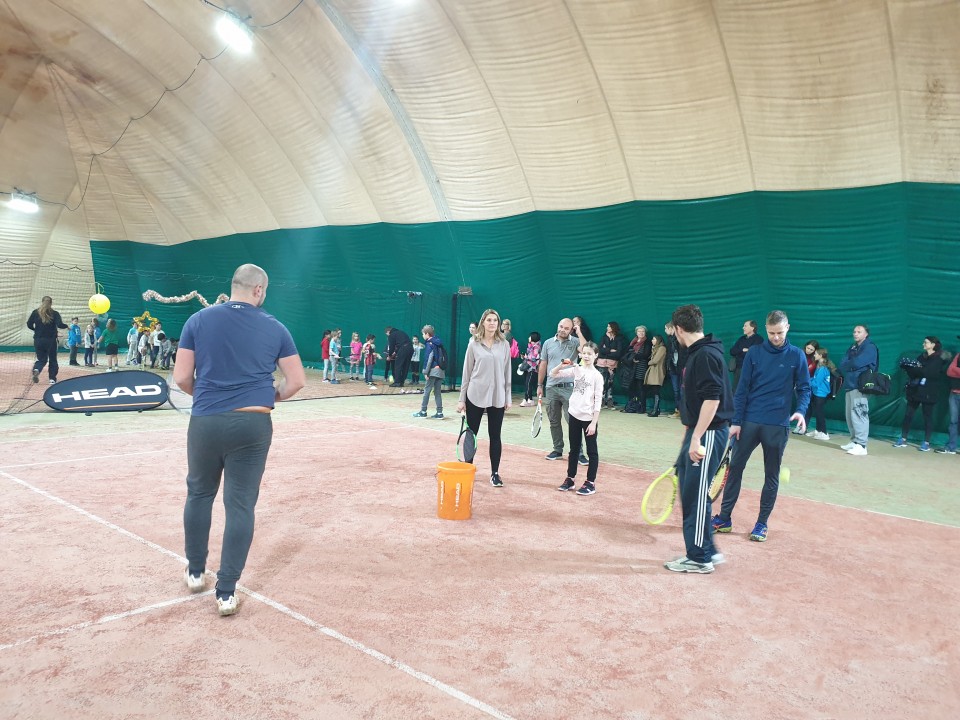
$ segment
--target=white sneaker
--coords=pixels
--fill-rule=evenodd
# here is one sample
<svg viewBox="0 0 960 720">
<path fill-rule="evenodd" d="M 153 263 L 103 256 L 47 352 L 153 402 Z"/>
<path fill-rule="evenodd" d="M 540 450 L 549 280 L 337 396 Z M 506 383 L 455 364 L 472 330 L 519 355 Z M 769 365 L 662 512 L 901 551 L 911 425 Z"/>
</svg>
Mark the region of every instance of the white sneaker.
<svg viewBox="0 0 960 720">
<path fill-rule="evenodd" d="M 720 553 L 716 553 L 712 555 L 711 560 L 714 566 L 725 563 L 726 561 L 724 554 Z"/>
<path fill-rule="evenodd" d="M 817 432 L 814 436 L 814 439 L 821 440 L 828 440 L 830 439 L 830 435 L 826 433 Z"/>
<path fill-rule="evenodd" d="M 852 448 L 847 451 L 847 455 L 848 454 L 856 456 L 864 456 L 868 455 L 868 451 L 865 447 L 858 444 L 854 444 Z"/>
<path fill-rule="evenodd" d="M 189 590 L 195 594 L 204 590 L 205 582 L 205 574 L 201 574 L 199 577 L 193 576 L 189 573 L 189 568 L 184 568 L 184 581 Z"/>
<path fill-rule="evenodd" d="M 807 437 L 815 438 L 818 434 L 816 430 L 811 430 L 805 433 L 806 438 Z"/>
<path fill-rule="evenodd" d="M 845 444 L 840 447 L 841 450 L 848 451 L 852 449 L 856 444 L 856 443 L 852 442 L 852 441 L 846 444 Z"/>
<path fill-rule="evenodd" d="M 238 610 L 239 602 L 238 595 L 235 593 L 225 599 L 217 598 L 218 613 L 221 617 L 235 614 Z"/>
</svg>

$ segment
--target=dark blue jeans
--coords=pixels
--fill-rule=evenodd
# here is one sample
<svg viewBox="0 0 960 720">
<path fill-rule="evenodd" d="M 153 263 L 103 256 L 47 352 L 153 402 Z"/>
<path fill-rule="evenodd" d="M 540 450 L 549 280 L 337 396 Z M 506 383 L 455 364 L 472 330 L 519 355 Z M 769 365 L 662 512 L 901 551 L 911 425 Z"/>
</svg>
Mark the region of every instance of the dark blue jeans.
<svg viewBox="0 0 960 720">
<path fill-rule="evenodd" d="M 213 503 L 217 495 L 222 478 L 224 486 L 225 523 L 217 585 L 218 592 L 233 593 L 245 565 L 253 538 L 255 513 L 260 484 L 272 438 L 272 420 L 270 414 L 251 412 L 228 412 L 209 416 L 191 416 L 189 424 L 187 446 L 188 472 L 187 479 L 187 497 L 184 509 L 185 552 L 191 573 L 197 575 L 206 568 Z"/>
<path fill-rule="evenodd" d="M 789 436 L 789 427 L 746 422 L 742 425 L 740 436 L 732 452 L 729 475 L 724 488 L 720 515 L 723 520 L 730 520 L 741 490 L 742 474 L 753 451 L 759 444 L 763 449 L 765 478 L 760 501 L 760 509 L 757 522 L 766 524 L 773 509 L 778 494 L 780 469 L 783 455 Z"/>
<path fill-rule="evenodd" d="M 689 449 L 693 428 L 687 428 L 677 462 L 677 471 L 682 512 L 682 525 L 687 558 L 696 562 L 704 563 L 709 562 L 716 551 L 713 541 L 711 521 L 712 505 L 708 492 L 711 480 L 718 467 L 724 451 L 729 431 L 727 427 L 706 431 L 700 442 L 706 447 L 706 455 L 697 466 L 692 463 L 689 456 Z"/>
</svg>

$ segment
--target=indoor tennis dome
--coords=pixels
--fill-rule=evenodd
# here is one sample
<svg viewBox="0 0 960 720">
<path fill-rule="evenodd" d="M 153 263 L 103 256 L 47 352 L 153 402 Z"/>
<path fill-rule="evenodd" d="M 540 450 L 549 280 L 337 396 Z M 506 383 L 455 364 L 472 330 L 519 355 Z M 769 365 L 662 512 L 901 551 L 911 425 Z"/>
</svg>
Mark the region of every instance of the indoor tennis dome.
<svg viewBox="0 0 960 720">
<path fill-rule="evenodd" d="M 955 346 L 960 249 L 960 5 L 954 0 L 253 0 L 116 3 L 99 0 L 4 0 L 0 5 L 0 191 L 38 209 L 25 214 L 0 201 L 0 345 L 31 345 L 24 318 L 46 293 L 64 315 L 83 312 L 98 282 L 122 319 L 157 308 L 141 299 L 147 289 L 169 297 L 198 290 L 210 298 L 227 289 L 232 270 L 243 261 L 262 264 L 272 276 L 268 309 L 290 326 L 306 360 L 318 355 L 321 326 L 380 333 L 385 324 L 433 322 L 441 331 L 491 305 L 513 320 L 514 332 L 549 331 L 562 315 L 581 314 L 599 331 L 609 319 L 659 328 L 678 303 L 699 302 L 711 328 L 731 344 L 744 322 L 778 306 L 790 313 L 796 343 L 813 336 L 841 352 L 855 323 L 869 323 L 886 370 L 933 332 Z M 177 328 L 200 304 L 164 306 L 168 327 Z M 230 46 L 217 29 L 224 20 L 242 37 Z"/>
</svg>

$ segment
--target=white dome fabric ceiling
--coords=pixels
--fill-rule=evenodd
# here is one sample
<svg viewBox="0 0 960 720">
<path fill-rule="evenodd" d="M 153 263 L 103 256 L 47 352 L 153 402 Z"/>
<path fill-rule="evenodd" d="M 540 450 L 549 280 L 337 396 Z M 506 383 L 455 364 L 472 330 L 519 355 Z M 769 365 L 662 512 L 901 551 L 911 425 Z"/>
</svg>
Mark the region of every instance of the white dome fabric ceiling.
<svg viewBox="0 0 960 720">
<path fill-rule="evenodd" d="M 37 192 L 42 212 L 25 216 L 0 204 L 0 260 L 90 266 L 88 240 L 131 240 L 158 245 L 277 228 L 486 219 L 534 211 L 594 207 L 635 200 L 700 198 L 758 190 L 807 190 L 912 181 L 960 182 L 960 10 L 959 0 L 325 0 L 243 0 L 228 6 L 256 27 L 254 40 L 247 56 L 225 47 L 213 28 L 222 12 L 201 0 L 0 0 L 0 191 Z M 47 290 L 36 267 L 4 290 L 1 344 Z"/>
</svg>

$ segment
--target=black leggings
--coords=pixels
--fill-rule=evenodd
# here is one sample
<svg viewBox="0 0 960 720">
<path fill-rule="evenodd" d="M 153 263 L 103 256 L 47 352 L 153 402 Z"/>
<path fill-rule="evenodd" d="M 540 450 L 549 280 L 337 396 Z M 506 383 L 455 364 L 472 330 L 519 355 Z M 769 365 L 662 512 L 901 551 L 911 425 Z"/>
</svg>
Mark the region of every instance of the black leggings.
<svg viewBox="0 0 960 720">
<path fill-rule="evenodd" d="M 525 400 L 531 400 L 535 397 L 538 377 L 538 373 L 536 369 L 527 371 L 525 381 Z"/>
<path fill-rule="evenodd" d="M 467 423 L 473 434 L 478 436 L 482 417 L 486 411 L 488 420 L 489 450 L 491 473 L 498 473 L 502 450 L 501 431 L 505 411 L 503 407 L 493 407 L 481 408 L 471 403 L 469 399 L 465 399 L 465 403 Z"/>
<path fill-rule="evenodd" d="M 586 431 L 592 420 L 584 421 L 577 418 L 571 414 L 568 418 L 570 452 L 569 453 L 567 475 L 571 478 L 576 478 L 579 457 L 582 453 L 582 444 L 585 437 L 589 463 L 587 473 L 587 481 L 592 483 L 596 481 L 599 460 L 597 440 L 598 430 L 592 435 L 587 435 Z"/>
<path fill-rule="evenodd" d="M 811 413 L 815 419 L 816 425 L 816 431 L 826 434 L 825 406 L 827 398 L 813 395 L 811 398 L 806 417 L 809 420 Z"/>
<path fill-rule="evenodd" d="M 909 401 L 906 409 L 902 426 L 901 437 L 906 438 L 909 432 L 913 418 L 918 406 L 922 405 L 922 410 L 924 422 L 925 440 L 928 444 L 931 440 L 933 425 L 933 413 L 934 403 L 922 403 Z"/>
</svg>

